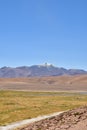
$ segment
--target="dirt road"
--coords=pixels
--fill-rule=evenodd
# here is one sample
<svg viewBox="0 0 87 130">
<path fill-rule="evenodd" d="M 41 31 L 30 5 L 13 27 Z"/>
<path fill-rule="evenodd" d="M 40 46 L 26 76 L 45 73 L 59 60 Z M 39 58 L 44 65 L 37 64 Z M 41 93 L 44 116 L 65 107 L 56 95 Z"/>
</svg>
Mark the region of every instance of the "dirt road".
<svg viewBox="0 0 87 130">
<path fill-rule="evenodd" d="M 16 128 L 21 127 L 25 125 L 39 121 L 45 119 L 53 117 L 62 113 L 64 112 L 56 112 L 58 113 L 54 113 L 49 115 L 39 116 L 35 118 L 25 120 L 18 122 L 10 124 L 6 126 L 2 126 L 1 125 L 0 130 L 14 130 Z"/>
</svg>

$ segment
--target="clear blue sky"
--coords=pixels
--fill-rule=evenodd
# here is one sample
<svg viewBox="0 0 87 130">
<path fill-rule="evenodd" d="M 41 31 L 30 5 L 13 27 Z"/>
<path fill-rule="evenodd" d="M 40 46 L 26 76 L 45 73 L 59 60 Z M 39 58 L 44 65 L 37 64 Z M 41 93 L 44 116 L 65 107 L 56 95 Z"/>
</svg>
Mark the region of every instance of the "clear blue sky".
<svg viewBox="0 0 87 130">
<path fill-rule="evenodd" d="M 60 67 L 71 68 L 79 68 L 86 69 L 87 71 L 87 0 L 0 0 L 0 67 L 5 66 L 22 66 L 27 65 L 25 66 L 36 64 L 41 64 L 45 62 L 51 63 L 55 65 Z"/>
</svg>

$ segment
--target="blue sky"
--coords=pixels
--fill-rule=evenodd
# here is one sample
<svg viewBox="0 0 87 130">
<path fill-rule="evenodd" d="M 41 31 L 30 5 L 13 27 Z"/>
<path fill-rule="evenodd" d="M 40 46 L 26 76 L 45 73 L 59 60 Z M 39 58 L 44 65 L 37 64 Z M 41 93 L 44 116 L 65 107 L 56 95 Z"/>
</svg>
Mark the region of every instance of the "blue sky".
<svg viewBox="0 0 87 130">
<path fill-rule="evenodd" d="M 51 63 L 55 65 L 60 67 L 71 68 L 79 68 L 86 69 L 87 71 L 87 0 L 0 0 L 0 67 L 5 66 L 10 66 L 14 67 L 17 66 L 25 66 L 23 65 L 29 66 L 35 64 L 42 64 L 46 62 Z"/>
</svg>

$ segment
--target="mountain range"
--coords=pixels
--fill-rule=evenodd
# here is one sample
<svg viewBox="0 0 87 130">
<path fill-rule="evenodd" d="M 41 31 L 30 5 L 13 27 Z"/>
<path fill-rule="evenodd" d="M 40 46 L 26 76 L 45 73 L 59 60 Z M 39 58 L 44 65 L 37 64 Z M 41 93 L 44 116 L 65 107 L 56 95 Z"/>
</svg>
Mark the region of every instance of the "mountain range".
<svg viewBox="0 0 87 130">
<path fill-rule="evenodd" d="M 70 75 L 76 75 L 83 74 L 87 74 L 87 71 L 80 69 L 67 69 L 60 67 L 55 67 L 54 65 L 45 63 L 46 64 L 40 65 L 25 66 L 15 67 L 16 68 L 10 67 L 4 67 L 0 68 L 0 78 L 9 78 L 24 77 L 35 77 L 39 76 L 37 77 L 48 76 L 55 76 Z"/>
</svg>

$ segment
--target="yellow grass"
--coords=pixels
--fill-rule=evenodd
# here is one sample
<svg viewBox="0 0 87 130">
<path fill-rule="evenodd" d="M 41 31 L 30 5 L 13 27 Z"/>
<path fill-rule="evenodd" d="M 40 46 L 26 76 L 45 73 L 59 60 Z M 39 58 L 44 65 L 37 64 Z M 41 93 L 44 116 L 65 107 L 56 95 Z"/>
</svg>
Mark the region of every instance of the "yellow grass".
<svg viewBox="0 0 87 130">
<path fill-rule="evenodd" d="M 18 121 L 31 118 L 33 117 L 37 117 L 37 116 L 51 113 L 61 111 L 67 110 L 76 107 L 83 105 L 87 105 L 87 95 L 76 94 L 72 93 L 54 92 L 31 92 L 7 91 L 0 91 L 0 125 L 7 125 L 9 123 Z"/>
</svg>

